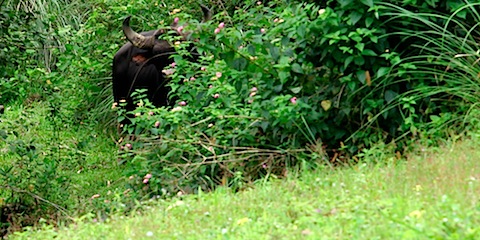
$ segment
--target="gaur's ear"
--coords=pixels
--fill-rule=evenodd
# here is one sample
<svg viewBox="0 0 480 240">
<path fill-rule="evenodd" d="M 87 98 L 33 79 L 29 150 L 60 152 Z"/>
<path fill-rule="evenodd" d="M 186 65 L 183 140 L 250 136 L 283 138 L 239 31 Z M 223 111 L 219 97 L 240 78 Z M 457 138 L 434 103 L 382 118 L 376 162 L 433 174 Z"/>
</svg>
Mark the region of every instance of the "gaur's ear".
<svg viewBox="0 0 480 240">
<path fill-rule="evenodd" d="M 202 22 L 206 22 L 210 20 L 211 20 L 213 14 L 212 10 L 205 6 L 204 4 L 200 3 L 200 6 L 203 13 L 203 18 Z"/>
<path fill-rule="evenodd" d="M 156 30 L 153 34 L 154 38 L 156 39 L 161 35 L 165 33 L 165 30 L 163 29 L 160 29 Z"/>
<path fill-rule="evenodd" d="M 154 47 L 153 46 L 153 51 L 158 54 L 159 53 L 167 52 L 172 50 L 172 46 L 168 41 L 162 40 L 158 40 L 160 41 L 156 41 Z"/>
</svg>

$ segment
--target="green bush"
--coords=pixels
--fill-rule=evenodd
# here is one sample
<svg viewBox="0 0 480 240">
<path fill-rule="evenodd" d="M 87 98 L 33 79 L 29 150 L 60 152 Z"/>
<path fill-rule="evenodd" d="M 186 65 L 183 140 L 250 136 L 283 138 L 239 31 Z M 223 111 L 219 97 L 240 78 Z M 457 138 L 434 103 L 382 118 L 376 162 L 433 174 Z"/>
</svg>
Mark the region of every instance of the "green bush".
<svg viewBox="0 0 480 240">
<path fill-rule="evenodd" d="M 56 0 L 44 5 L 37 1 L 28 1 L 6 0 L 1 2 L 0 23 L 1 23 L 0 32 L 2 40 L 0 44 L 0 58 L 3 64 L 0 67 L 0 102 L 5 103 L 9 103 L 18 99 L 23 100 L 38 94 L 42 95 L 42 89 L 46 84 L 43 74 L 49 74 L 56 71 L 57 65 L 58 50 L 62 51 L 67 40 L 65 37 L 72 31 L 78 30 L 80 24 L 88 12 L 83 9 L 84 5 L 78 4 L 74 1 Z"/>
<path fill-rule="evenodd" d="M 272 1 L 270 6 L 259 5 L 238 10 L 230 17 L 223 18 L 221 14 L 201 31 L 193 36 L 198 52 L 203 56 L 196 62 L 188 62 L 188 54 L 179 46 L 171 77 L 172 99 L 178 99 L 175 109 L 164 108 L 152 109 L 148 103 L 141 101 L 131 120 L 133 124 L 126 127 L 127 133 L 145 133 L 143 140 L 129 143 L 137 154 L 130 163 L 143 169 L 138 175 L 142 176 L 148 172 L 152 173 L 156 182 L 153 192 L 158 193 L 160 188 L 170 189 L 198 184 L 202 187 L 208 186 L 212 183 L 232 184 L 240 179 L 247 182 L 268 174 L 284 175 L 285 167 L 295 165 L 299 157 L 305 156 L 324 161 L 324 147 L 338 148 L 343 140 L 355 131 L 369 112 L 382 107 L 383 99 L 362 100 L 364 95 L 357 91 L 368 92 L 363 86 L 372 86 L 371 78 L 386 74 L 397 59 L 393 53 L 383 54 L 388 46 L 387 40 L 380 37 L 386 32 L 376 29 L 380 22 L 375 22 L 377 12 L 364 10 L 370 17 L 360 23 L 329 8 L 321 9 L 313 4 L 295 4 L 288 7 L 274 5 Z M 369 135 L 358 136 L 354 141 L 371 142 L 381 140 L 372 136 L 381 134 L 372 130 Z M 356 104 L 362 101 L 369 105 L 360 107 Z M 361 4 L 365 10 L 372 7 Z M 345 9 L 359 9 L 352 6 Z M 349 146 L 357 147 L 358 143 Z"/>
<path fill-rule="evenodd" d="M 15 227 L 33 225 L 41 216 L 50 216 L 53 220 L 58 215 L 62 215 L 67 213 L 63 206 L 60 206 L 55 203 L 64 203 L 69 195 L 69 178 L 59 170 L 57 161 L 51 158 L 45 158 L 39 157 L 40 153 L 34 143 L 26 143 L 22 141 L 10 142 L 10 151 L 17 155 L 17 160 L 7 167 L 0 167 L 0 185 L 2 188 L 2 196 L 9 196 L 6 198 L 0 198 L 4 204 L 2 207 L 4 209 L 1 215 L 8 222 L 1 222 L 0 229 L 6 229 L 11 225 Z M 23 212 L 29 212 L 25 215 Z"/>
<path fill-rule="evenodd" d="M 206 188 L 212 184 L 223 184 L 239 187 L 239 182 L 249 182 L 261 176 L 285 174 L 285 166 L 298 166 L 298 159 L 313 163 L 326 161 L 325 153 L 340 148 L 351 154 L 379 141 L 398 141 L 398 149 L 421 129 L 427 129 L 431 133 L 443 122 L 452 122 L 467 111 L 455 102 L 433 101 L 440 96 L 442 100 L 455 95 L 445 91 L 447 85 L 436 83 L 438 65 L 428 60 L 433 54 L 422 54 L 424 44 L 439 36 L 426 38 L 431 31 L 438 31 L 448 22 L 448 12 L 466 10 L 451 7 L 454 1 L 423 13 L 411 13 L 407 8 L 425 10 L 427 6 L 416 6 L 414 2 L 406 2 L 404 7 L 367 1 L 353 4 L 352 1 L 329 2 L 322 8 L 315 4 L 302 3 L 285 6 L 270 0 L 269 5 L 257 4 L 238 9 L 231 15 L 218 13 L 212 22 L 202 25 L 201 30 L 193 35 L 195 45 L 201 56 L 197 62 L 191 62 L 184 46 L 190 44 L 179 45 L 170 77 L 171 99 L 176 101 L 173 109 L 165 108 L 154 109 L 147 101 L 139 100 L 139 108 L 133 112 L 132 125 L 124 127 L 127 133 L 141 135 L 136 141 L 124 143 L 125 158 L 130 158 L 128 167 L 141 185 L 149 181 L 149 191 L 155 194 L 199 187 Z M 426 66 L 419 72 L 420 62 L 411 61 L 412 56 L 421 56 Z M 463 39 L 454 32 L 448 33 L 455 39 Z M 457 82 L 466 88 L 468 81 Z M 461 46 L 458 40 L 449 44 Z M 153 178 L 141 178 L 151 173 Z M 434 10 L 446 13 L 432 14 Z M 119 112 L 121 120 L 126 114 Z M 426 35 L 414 35 L 415 31 Z M 437 115 L 443 111 L 451 113 Z"/>
</svg>

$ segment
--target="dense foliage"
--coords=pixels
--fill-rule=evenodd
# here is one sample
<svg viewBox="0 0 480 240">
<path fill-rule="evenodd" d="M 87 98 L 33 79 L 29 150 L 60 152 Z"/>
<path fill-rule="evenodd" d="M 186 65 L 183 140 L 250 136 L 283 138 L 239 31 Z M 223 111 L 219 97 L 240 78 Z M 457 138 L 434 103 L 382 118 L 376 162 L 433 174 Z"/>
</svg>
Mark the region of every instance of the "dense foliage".
<svg viewBox="0 0 480 240">
<path fill-rule="evenodd" d="M 203 57 L 197 62 L 188 62 L 188 53 L 182 51 L 184 45 L 179 45 L 170 84 L 173 90 L 172 97 L 176 102 L 176 107 L 155 109 L 142 100 L 125 132 L 143 136 L 132 142 L 126 142 L 124 157 L 132 156 L 129 168 L 141 179 L 147 174 L 153 174 L 149 190 L 156 194 L 178 188 L 188 191 L 193 186 L 209 187 L 212 182 L 239 187 L 239 182 L 250 181 L 260 176 L 274 174 L 282 176 L 285 166 L 296 165 L 300 159 L 312 164 L 327 160 L 326 153 L 344 150 L 342 154 L 354 153 L 379 141 L 393 141 L 397 143 L 397 150 L 401 150 L 408 139 L 424 131 L 442 136 L 438 129 L 447 124 L 462 124 L 456 116 L 464 116 L 470 105 L 477 100 L 477 82 L 466 75 L 475 73 L 474 67 L 466 68 L 466 64 L 471 64 L 476 60 L 463 58 L 454 63 L 444 61 L 455 56 L 451 53 L 441 53 L 445 50 L 473 53 L 474 39 L 476 32 L 474 28 L 467 32 L 450 32 L 449 27 L 469 29 L 466 14 L 455 15 L 450 19 L 448 13 L 474 12 L 475 6 L 462 4 L 439 6 L 424 13 L 414 13 L 406 9 L 417 7 L 413 1 L 402 7 L 390 4 L 366 1 L 354 5 L 352 1 L 332 1 L 323 6 L 312 4 L 293 4 L 286 8 L 282 5 L 257 3 L 237 10 L 231 15 L 221 14 L 194 36 L 199 40 L 193 42 Z M 457 63 L 463 68 L 448 73 L 449 81 L 437 81 L 444 70 Z M 451 88 L 466 88 L 470 91 L 451 92 Z M 424 11 L 432 5 L 422 5 L 417 8 Z M 452 49 L 444 46 L 445 40 L 452 44 Z M 432 13 L 441 10 L 445 15 Z M 431 38 L 432 31 L 438 33 Z"/>
<path fill-rule="evenodd" d="M 84 2 L 68 0 L 44 1 L 1 0 L 0 24 L 0 73 L 0 103 L 8 107 L 21 106 L 28 110 L 43 107 L 46 119 L 42 121 L 28 115 L 3 122 L 0 131 L 0 148 L 8 162 L 0 161 L 0 186 L 8 190 L 0 195 L 0 204 L 38 209 L 37 216 L 52 214 L 59 210 L 89 211 L 90 207 L 101 208 L 104 213 L 120 208 L 122 199 L 194 191 L 199 188 L 209 189 L 218 184 L 242 188 L 244 184 L 264 176 L 285 176 L 289 167 L 329 163 L 337 161 L 343 162 L 378 142 L 393 142 L 395 150 L 402 150 L 409 141 L 420 135 L 427 135 L 434 142 L 452 131 L 463 130 L 475 114 L 479 95 L 477 39 L 480 35 L 476 23 L 480 20 L 478 5 L 459 0 L 437 1 L 392 0 L 388 1 L 361 0 L 321 1 L 274 1 L 256 2 L 234 1 L 212 1 L 208 4 L 216 14 L 210 22 L 200 23 L 196 20 L 201 15 L 197 2 L 172 1 L 168 5 L 156 1 L 92 0 Z M 137 92 L 138 107 L 130 116 L 120 109 L 111 110 L 111 62 L 115 53 L 125 41 L 119 26 L 126 15 L 134 15 L 134 28 L 140 31 L 168 26 L 176 16 L 183 23 L 189 23 L 186 30 L 195 30 L 190 42 L 178 42 L 169 35 L 177 50 L 169 76 L 173 107 L 155 108 Z M 72 180 L 69 172 L 105 164 L 99 160 L 86 160 L 85 152 L 98 144 L 97 135 L 118 139 L 120 161 L 127 180 L 118 180 L 125 185 L 117 189 L 122 194 L 99 197 L 104 203 L 76 204 L 71 198 L 64 200 L 71 191 Z M 117 121 L 133 115 L 132 124 L 124 126 L 124 134 L 135 134 L 134 139 L 115 135 Z M 61 150 L 59 140 L 65 132 L 79 133 L 67 150 Z M 193 43 L 199 55 L 198 61 L 192 62 L 186 47 Z M 32 137 L 33 128 L 50 133 L 42 137 Z M 39 196 L 57 204 L 39 203 Z"/>
</svg>

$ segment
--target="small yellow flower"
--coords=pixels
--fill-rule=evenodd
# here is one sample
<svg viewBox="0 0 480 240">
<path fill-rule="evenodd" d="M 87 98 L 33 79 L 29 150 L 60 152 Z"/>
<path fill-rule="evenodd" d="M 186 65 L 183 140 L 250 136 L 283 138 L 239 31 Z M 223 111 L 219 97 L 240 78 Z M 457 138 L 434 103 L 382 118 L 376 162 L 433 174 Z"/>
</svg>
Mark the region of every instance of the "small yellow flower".
<svg viewBox="0 0 480 240">
<path fill-rule="evenodd" d="M 184 202 L 180 200 L 181 201 L 178 201 L 171 205 L 166 208 L 166 211 L 168 211 L 176 207 L 182 206 L 185 205 L 185 202 Z"/>
<path fill-rule="evenodd" d="M 304 230 L 300 233 L 303 235 L 311 235 L 313 232 L 309 229 L 308 228 Z"/>
<path fill-rule="evenodd" d="M 424 210 L 415 210 L 409 213 L 409 215 L 410 217 L 415 218 L 421 218 L 422 216 L 425 212 Z"/>
<path fill-rule="evenodd" d="M 183 109 L 180 107 L 176 107 L 172 109 L 169 111 L 174 112 L 181 111 Z"/>
<path fill-rule="evenodd" d="M 416 185 L 414 189 L 414 190 L 418 192 L 422 190 L 423 189 L 421 185 Z"/>
<path fill-rule="evenodd" d="M 244 218 L 242 218 L 237 221 L 237 225 L 242 225 L 250 221 L 250 219 L 246 217 Z"/>
<path fill-rule="evenodd" d="M 328 111 L 330 108 L 332 104 L 333 103 L 329 100 L 324 100 L 322 101 L 321 102 L 321 107 L 326 111 Z"/>
</svg>

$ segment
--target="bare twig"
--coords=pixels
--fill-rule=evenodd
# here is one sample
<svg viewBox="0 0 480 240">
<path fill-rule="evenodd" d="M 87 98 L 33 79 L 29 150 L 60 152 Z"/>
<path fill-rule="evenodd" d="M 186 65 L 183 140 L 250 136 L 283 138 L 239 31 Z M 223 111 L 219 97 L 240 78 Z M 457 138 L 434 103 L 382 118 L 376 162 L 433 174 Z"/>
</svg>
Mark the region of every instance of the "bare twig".
<svg viewBox="0 0 480 240">
<path fill-rule="evenodd" d="M 19 193 L 25 193 L 38 200 L 52 206 L 65 215 L 68 219 L 73 220 L 75 219 L 68 214 L 66 209 L 46 199 L 45 199 L 38 195 L 31 192 L 7 185 L 2 187 L 10 189 L 13 191 Z"/>
</svg>

